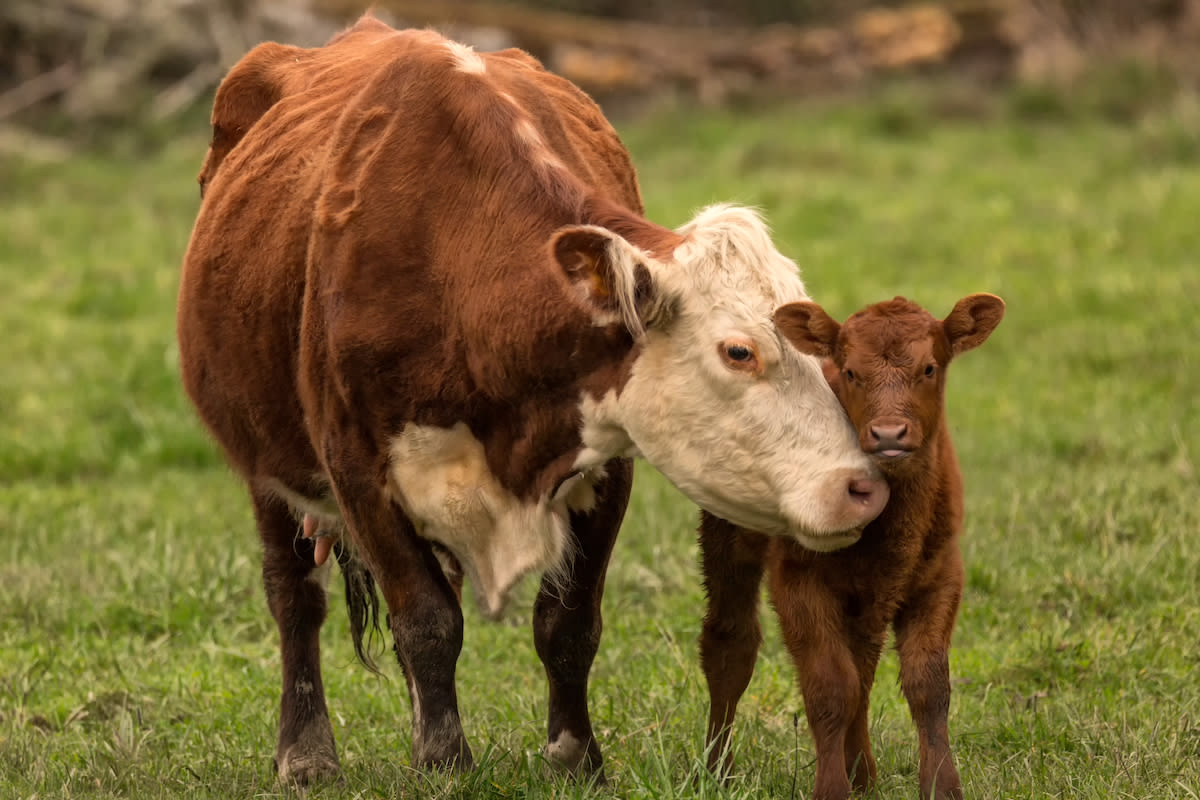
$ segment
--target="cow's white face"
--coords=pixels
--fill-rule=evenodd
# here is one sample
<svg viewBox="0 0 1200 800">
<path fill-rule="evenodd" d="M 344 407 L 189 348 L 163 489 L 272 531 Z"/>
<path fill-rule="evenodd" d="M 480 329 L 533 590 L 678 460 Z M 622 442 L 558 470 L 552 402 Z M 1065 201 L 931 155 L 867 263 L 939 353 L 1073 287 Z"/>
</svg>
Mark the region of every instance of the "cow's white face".
<svg viewBox="0 0 1200 800">
<path fill-rule="evenodd" d="M 736 524 L 769 534 L 793 538 L 813 550 L 830 550 L 850 545 L 887 502 L 887 488 L 873 464 L 860 450 L 855 432 L 825 379 L 817 358 L 801 354 L 785 342 L 772 320 L 775 308 L 807 296 L 794 264 L 776 251 L 761 220 L 750 210 L 715 206 L 678 231 L 686 237 L 670 263 L 640 261 L 653 273 L 657 306 L 651 309 L 641 339 L 641 351 L 621 392 L 584 402 L 584 441 L 594 455 L 613 448 L 621 437 L 701 507 Z"/>
</svg>

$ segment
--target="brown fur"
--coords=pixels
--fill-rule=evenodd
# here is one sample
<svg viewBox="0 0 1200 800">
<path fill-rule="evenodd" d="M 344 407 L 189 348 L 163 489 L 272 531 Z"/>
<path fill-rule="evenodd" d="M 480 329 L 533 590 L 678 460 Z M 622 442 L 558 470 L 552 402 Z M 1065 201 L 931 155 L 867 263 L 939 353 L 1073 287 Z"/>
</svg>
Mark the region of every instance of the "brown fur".
<svg viewBox="0 0 1200 800">
<path fill-rule="evenodd" d="M 447 427 L 463 421 L 484 447 L 489 467 L 504 488 L 520 498 L 540 497 L 568 476 L 580 447 L 578 398 L 622 387 L 636 349 L 624 326 L 596 327 L 594 313 L 571 282 L 597 287 L 589 302 L 604 307 L 605 252 L 584 237 L 558 242 L 554 232 L 579 223 L 605 226 L 648 252 L 670 253 L 681 239 L 645 219 L 634 170 L 622 143 L 592 101 L 519 50 L 480 55 L 486 72 L 462 71 L 437 33 L 393 30 L 368 17 L 320 49 L 261 44 L 230 70 L 213 103 L 213 140 L 199 177 L 203 201 L 185 261 L 177 310 L 183 381 L 202 418 L 250 489 L 264 547 L 263 579 L 281 639 L 283 687 L 276 761 L 281 776 L 304 782 L 339 770 L 320 674 L 319 633 L 326 611 L 325 593 L 312 581 L 314 549 L 269 478 L 309 501 L 337 501 L 355 558 L 339 550 L 360 648 L 373 578 L 385 599 L 396 650 L 414 698 L 414 763 L 469 765 L 472 759 L 459 722 L 453 672 L 462 641 L 462 617 L 455 578 L 445 574 L 432 547 L 384 492 L 388 442 L 407 422 Z M 550 736 L 566 731 L 586 748 L 580 767 L 599 770 L 601 760 L 586 706 L 587 675 L 598 644 L 604 569 L 627 503 L 632 474 L 629 461 L 609 463 L 595 513 L 570 515 L 576 543 L 570 587 L 543 586 L 535 606 L 535 640 L 550 682 Z"/>
<path fill-rule="evenodd" d="M 838 552 L 814 553 L 786 540 L 761 536 L 704 513 L 699 536 L 709 604 L 699 646 L 711 697 L 708 731 L 710 769 L 730 769 L 729 732 L 739 700 L 750 679 L 761 637 L 757 615 L 758 588 L 765 570 L 773 605 L 798 676 L 817 756 L 815 799 L 840 800 L 875 783 L 876 770 L 868 735 L 870 690 L 889 627 L 894 630 L 901 664 L 901 684 L 921 741 L 919 781 L 922 797 L 957 798 L 963 795 L 948 743 L 949 646 L 963 587 L 963 566 L 957 542 L 963 519 L 963 488 L 954 448 L 944 421 L 945 369 L 954 356 L 981 344 L 1001 320 L 1004 304 L 993 295 L 974 295 L 961 301 L 943 322 L 902 297 L 864 309 L 839 326 L 815 303 L 789 303 L 775 313 L 780 329 L 799 350 L 826 359 L 826 375 L 860 435 L 862 450 L 875 456 L 889 482 L 892 497 L 882 514 L 865 528 L 860 541 Z"/>
</svg>

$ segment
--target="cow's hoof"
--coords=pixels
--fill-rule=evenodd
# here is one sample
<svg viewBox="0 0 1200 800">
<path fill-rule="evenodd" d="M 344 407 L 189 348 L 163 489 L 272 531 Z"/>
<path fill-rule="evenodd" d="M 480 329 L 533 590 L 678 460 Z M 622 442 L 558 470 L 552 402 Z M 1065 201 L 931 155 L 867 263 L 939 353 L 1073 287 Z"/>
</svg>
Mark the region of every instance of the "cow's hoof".
<svg viewBox="0 0 1200 800">
<path fill-rule="evenodd" d="M 473 769 L 475 765 L 471 750 L 464 737 L 459 737 L 457 741 L 453 741 L 441 746 L 432 746 L 428 745 L 418 748 L 418 752 L 414 753 L 414 765 L 420 769 L 430 771 L 440 771 L 463 772 Z"/>
<path fill-rule="evenodd" d="M 602 757 L 598 746 L 593 739 L 585 743 L 569 732 L 563 731 L 553 740 L 547 743 L 544 751 L 547 761 L 560 770 L 566 772 L 572 776 L 599 784 L 605 783 Z"/>
<path fill-rule="evenodd" d="M 306 752 L 295 745 L 276 758 L 276 767 L 278 776 L 281 782 L 305 786 L 320 783 L 329 783 L 340 779 L 340 766 L 336 755 L 333 751 L 326 752 L 321 750 Z"/>
</svg>

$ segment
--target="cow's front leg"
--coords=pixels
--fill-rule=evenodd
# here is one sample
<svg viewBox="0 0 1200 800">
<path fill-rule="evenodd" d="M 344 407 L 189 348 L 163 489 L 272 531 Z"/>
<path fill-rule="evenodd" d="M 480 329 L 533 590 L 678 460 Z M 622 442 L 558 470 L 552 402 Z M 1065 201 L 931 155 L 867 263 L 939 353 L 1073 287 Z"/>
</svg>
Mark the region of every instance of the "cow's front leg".
<svg viewBox="0 0 1200 800">
<path fill-rule="evenodd" d="M 710 696 L 710 708 L 706 739 L 707 764 L 710 771 L 728 776 L 733 766 L 732 749 L 729 744 L 731 730 L 739 701 L 751 679 L 762 637 L 759 619 L 759 592 L 768 542 L 765 535 L 751 532 L 704 512 L 701 517 L 699 536 L 701 560 L 707 599 L 707 608 L 699 643 L 700 657 Z"/>
<path fill-rule="evenodd" d="M 593 732 L 587 701 L 588 676 L 598 648 L 602 629 L 601 605 L 607 566 L 629 498 L 632 482 L 632 463 L 627 460 L 614 460 L 607 465 L 607 476 L 596 488 L 596 504 L 593 510 L 571 512 L 571 527 L 576 543 L 568 567 L 569 583 L 560 587 L 544 579 L 535 603 L 533 625 L 536 650 L 544 666 L 549 688 L 548 732 L 546 756 L 572 773 L 602 773 L 602 755 Z"/>
<path fill-rule="evenodd" d="M 956 548 L 945 556 L 946 564 L 938 578 L 930 583 L 935 588 L 910 599 L 895 620 L 896 645 L 900 658 L 900 679 L 919 738 L 919 781 L 921 797 L 952 800 L 963 796 L 960 778 L 954 764 L 949 742 L 948 719 L 951 691 L 949 668 L 949 648 L 962 592 L 963 571 L 960 553 Z"/>
<path fill-rule="evenodd" d="M 283 502 L 263 492 L 253 492 L 252 501 L 263 546 L 262 573 L 268 604 L 279 630 L 282 674 L 282 692 L 275 764 L 279 778 L 303 784 L 338 775 L 339 766 L 333 734 L 324 696 L 320 665 L 319 632 L 327 612 L 326 587 L 330 565 L 315 566 L 313 541 L 299 538 L 298 523 Z"/>
<path fill-rule="evenodd" d="M 458 598 L 429 542 L 416 534 L 415 529 L 399 507 L 389 501 L 382 490 L 383 482 L 369 480 L 371 459 L 365 454 L 351 451 L 329 459 L 331 480 L 353 545 L 370 570 L 384 598 L 397 656 L 405 675 L 413 712 L 413 764 L 420 768 L 451 766 L 462 770 L 473 766 L 473 758 L 462 729 L 456 697 L 455 670 L 463 639 L 463 618 Z M 338 472 L 338 464 L 356 465 L 354 469 Z M 383 475 L 383 464 L 376 474 Z"/>
</svg>

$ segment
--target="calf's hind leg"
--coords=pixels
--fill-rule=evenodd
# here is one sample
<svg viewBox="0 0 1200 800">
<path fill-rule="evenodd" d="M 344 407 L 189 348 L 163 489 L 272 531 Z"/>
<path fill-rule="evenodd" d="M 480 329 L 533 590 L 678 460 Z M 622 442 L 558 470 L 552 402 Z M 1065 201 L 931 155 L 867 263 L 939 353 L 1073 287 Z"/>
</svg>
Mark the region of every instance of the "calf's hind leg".
<svg viewBox="0 0 1200 800">
<path fill-rule="evenodd" d="M 535 602 L 533 624 L 535 647 L 546 673 L 549 695 L 547 757 L 572 773 L 602 773 L 602 754 L 593 732 L 587 700 L 587 692 L 590 669 L 598 648 L 602 630 L 601 605 L 607 566 L 628 503 L 632 482 L 632 462 L 618 459 L 607 464 L 607 476 L 596 488 L 596 504 L 594 510 L 571 512 L 571 529 L 576 541 L 568 569 L 569 580 L 566 586 L 557 586 L 544 579 Z"/>
<path fill-rule="evenodd" d="M 262 573 L 268 604 L 280 634 L 282 686 L 278 740 L 275 763 L 279 778 L 303 784 L 338 775 L 339 764 L 324 695 L 320 664 L 319 635 L 327 610 L 325 581 L 331 566 L 315 567 L 313 541 L 299 538 L 297 522 L 283 502 L 263 492 L 252 492 L 253 505 L 263 546 Z"/>
<path fill-rule="evenodd" d="M 732 772 L 733 760 L 729 739 L 738 703 L 751 679 L 762 638 L 758 612 L 760 587 L 767 547 L 767 537 L 740 528 L 703 511 L 699 531 L 700 554 L 707 597 L 707 607 L 699 642 L 701 660 L 710 696 L 710 708 L 706 737 L 707 765 L 710 771 L 727 776 Z"/>
<path fill-rule="evenodd" d="M 900 658 L 901 688 L 906 697 L 919 736 L 919 781 L 921 797 L 942 800 L 957 800 L 963 797 L 960 779 L 955 767 L 949 743 L 948 718 L 951 691 L 949 668 L 949 647 L 962 591 L 963 573 L 961 557 L 956 549 L 946 556 L 947 565 L 933 584 L 936 588 L 910 599 L 895 621 L 896 645 Z"/>
</svg>

